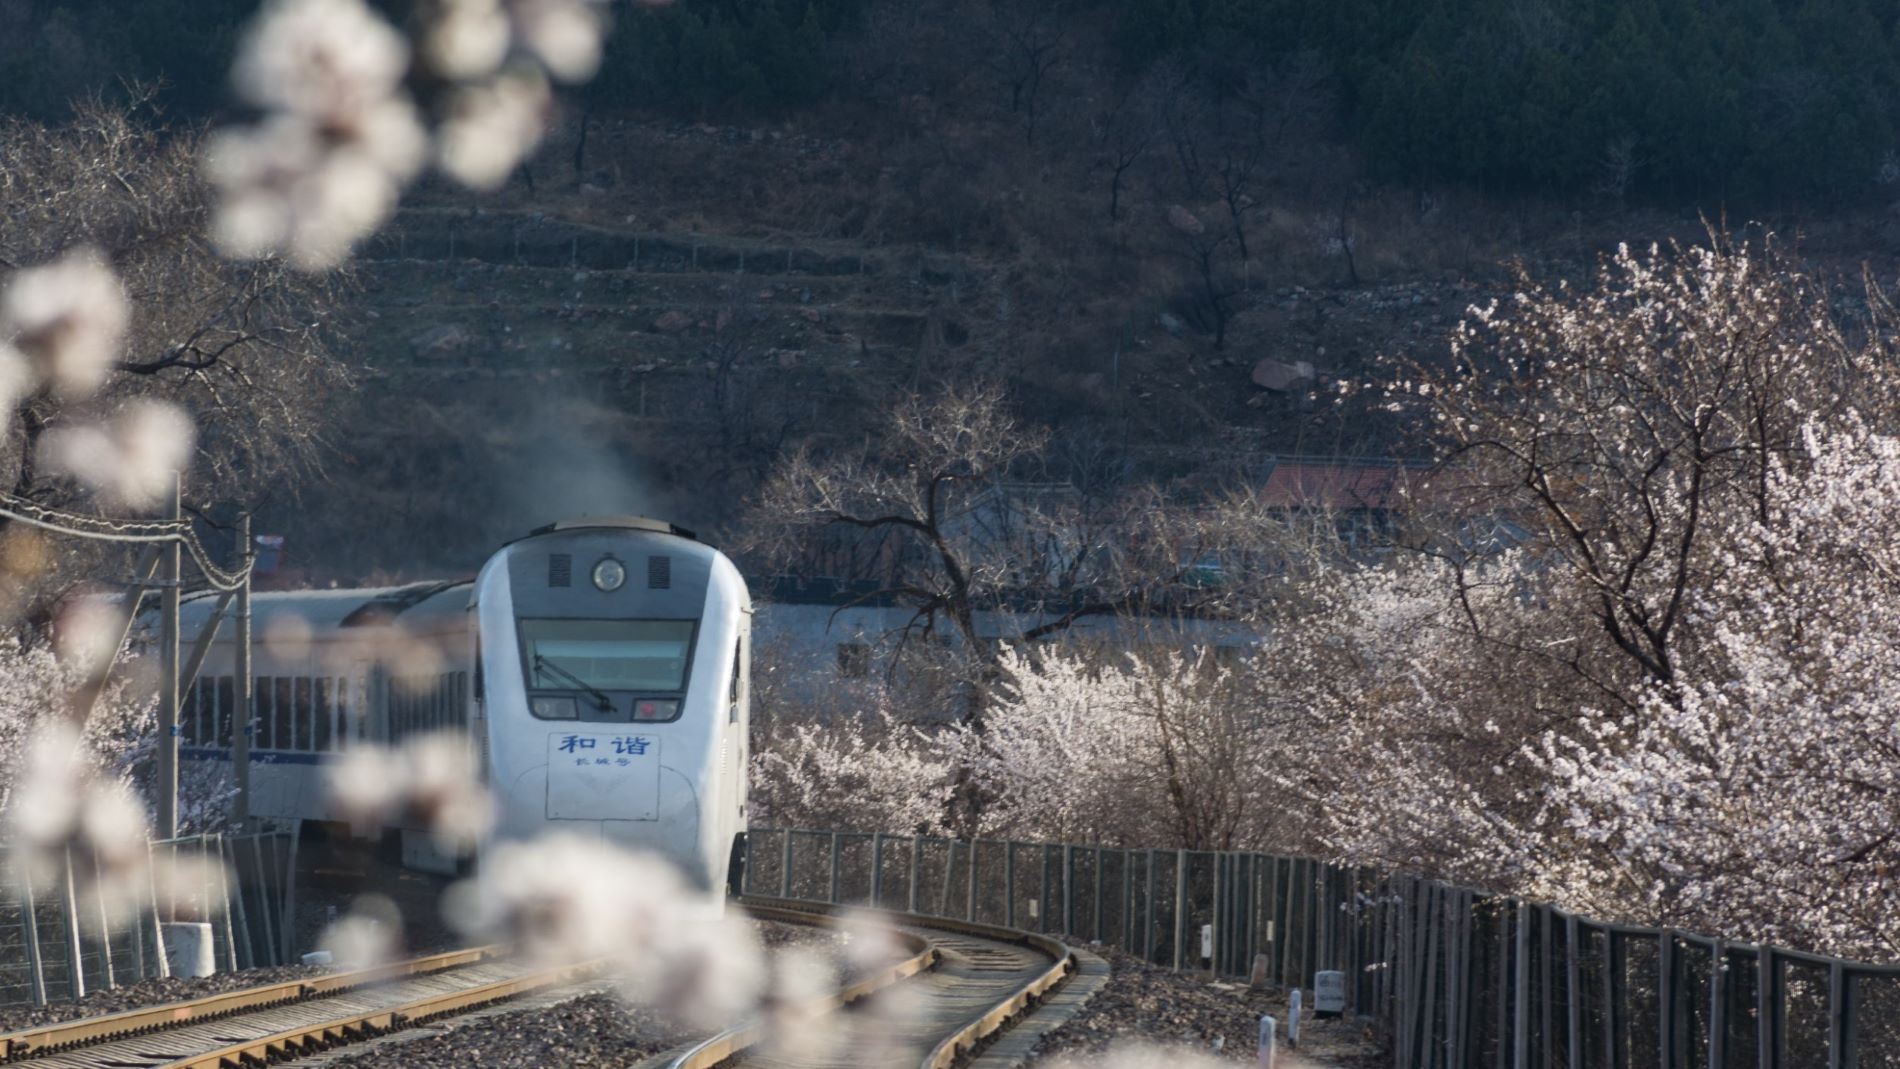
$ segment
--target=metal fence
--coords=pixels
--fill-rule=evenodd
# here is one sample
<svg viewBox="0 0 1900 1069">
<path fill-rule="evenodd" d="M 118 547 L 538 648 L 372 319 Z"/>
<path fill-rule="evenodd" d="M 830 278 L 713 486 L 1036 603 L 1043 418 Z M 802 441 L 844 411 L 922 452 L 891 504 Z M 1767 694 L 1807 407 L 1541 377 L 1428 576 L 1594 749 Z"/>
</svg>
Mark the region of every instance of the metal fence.
<svg viewBox="0 0 1900 1069">
<path fill-rule="evenodd" d="M 159 924 L 182 919 L 207 919 L 212 925 L 214 958 L 221 970 L 273 965 L 286 960 L 293 839 L 280 833 L 231 836 L 212 834 L 152 842 L 149 846 L 156 863 L 200 854 L 223 861 L 202 885 L 164 889 L 151 885 L 129 920 L 108 916 L 106 903 L 79 874 L 88 867 L 68 855 L 51 875 L 1 861 L 10 877 L 0 885 L 0 1005 L 43 1004 L 50 1000 L 83 998 L 87 992 L 169 974 L 158 940 Z"/>
<path fill-rule="evenodd" d="M 1350 1009 L 1384 1022 L 1397 1069 L 1727 1069 L 1900 1069 L 1900 965 L 1870 965 L 1681 932 L 1596 922 L 1544 905 L 1409 877 L 1272 855 L 942 839 L 869 833 L 754 829 L 744 883 L 752 893 L 838 903 L 857 903 L 1080 936 L 1160 964 L 1244 977 L 1261 954 L 1271 983 L 1308 988 L 1317 970 L 1342 970 Z"/>
</svg>

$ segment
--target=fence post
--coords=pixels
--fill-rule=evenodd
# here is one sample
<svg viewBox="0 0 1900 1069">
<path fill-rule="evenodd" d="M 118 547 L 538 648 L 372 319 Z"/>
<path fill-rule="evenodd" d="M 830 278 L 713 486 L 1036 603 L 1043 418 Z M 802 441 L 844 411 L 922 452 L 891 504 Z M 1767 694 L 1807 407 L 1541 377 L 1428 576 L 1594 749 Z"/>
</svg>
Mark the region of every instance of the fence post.
<svg viewBox="0 0 1900 1069">
<path fill-rule="evenodd" d="M 226 869 L 226 880 L 237 877 L 231 898 L 235 927 L 234 954 L 238 954 L 239 968 L 250 967 L 256 963 L 256 956 L 253 946 L 247 911 L 244 899 L 242 876 L 237 867 L 237 849 L 221 835 L 219 841 L 219 864 Z"/>
<path fill-rule="evenodd" d="M 1154 871 L 1155 851 L 1151 848 L 1146 851 L 1145 872 L 1144 921 L 1142 937 L 1143 950 L 1142 955 L 1144 962 L 1152 964 L 1154 934 L 1157 921 L 1155 903 L 1155 875 Z"/>
<path fill-rule="evenodd" d="M 1418 1017 L 1423 1027 L 1423 1041 L 1420 1049 L 1429 1050 L 1435 1049 L 1438 1036 L 1438 1027 L 1444 1015 L 1437 1012 L 1439 993 L 1437 987 L 1439 974 L 1438 959 L 1442 944 L 1449 962 L 1450 950 L 1445 929 L 1443 905 L 1450 892 L 1436 883 L 1427 883 L 1420 917 L 1424 927 L 1425 945 L 1423 960 L 1424 982 L 1420 1000 Z"/>
<path fill-rule="evenodd" d="M 881 832 L 872 832 L 871 868 L 869 892 L 871 908 L 882 908 L 883 848 L 884 837 Z"/>
<path fill-rule="evenodd" d="M 1093 848 L 1093 914 L 1094 942 L 1100 944 L 1104 941 L 1105 927 L 1103 916 L 1103 851 L 1099 845 Z"/>
<path fill-rule="evenodd" d="M 147 868 L 148 886 L 150 892 L 151 922 L 158 977 L 169 978 L 171 974 L 163 937 L 163 930 L 158 905 L 158 897 L 154 870 L 155 866 L 155 855 L 148 839 L 148 864 Z"/>
<path fill-rule="evenodd" d="M 235 930 L 233 919 L 235 909 L 229 875 L 223 862 L 223 837 L 221 833 L 201 840 L 201 854 L 203 850 L 203 843 L 215 840 L 218 851 L 218 862 L 217 869 L 220 891 L 224 906 L 222 918 L 225 930 L 225 939 L 227 951 L 227 967 L 235 972 L 239 967 L 238 963 Z"/>
<path fill-rule="evenodd" d="M 1837 959 L 1829 963 L 1828 1010 L 1829 1016 L 1829 1042 L 1828 1069 L 1843 1069 L 1855 1063 L 1852 1050 L 1853 1040 L 1852 1016 L 1853 1006 L 1843 963 Z"/>
<path fill-rule="evenodd" d="M 76 1003 L 86 996 L 78 910 L 75 890 L 70 847 L 64 851 L 64 912 L 68 945 L 69 977 L 72 998 Z"/>
<path fill-rule="evenodd" d="M 781 898 L 788 899 L 792 898 L 793 882 L 793 845 L 795 832 L 788 828 L 783 833 L 781 848 Z"/>
<path fill-rule="evenodd" d="M 830 864 L 828 901 L 834 905 L 838 903 L 840 894 L 840 843 L 838 831 L 832 831 L 830 839 Z"/>
<path fill-rule="evenodd" d="M 1529 905 L 1519 902 L 1516 907 L 1515 952 L 1514 968 L 1513 1033 L 1514 1069 L 1529 1069 L 1529 1001 L 1527 996 L 1530 985 L 1529 954 Z"/>
<path fill-rule="evenodd" d="M 44 964 L 37 920 L 37 911 L 32 887 L 31 866 L 23 864 L 20 869 L 21 877 L 20 883 L 24 925 L 24 934 L 29 964 L 30 982 L 33 1006 L 45 1006 L 47 1001 L 44 972 Z"/>
<path fill-rule="evenodd" d="M 979 840 L 973 835 L 968 845 L 967 856 L 966 919 L 973 922 L 977 919 L 977 902 L 978 884 L 977 869 Z"/>
<path fill-rule="evenodd" d="M 1211 890 L 1212 897 L 1209 927 L 1211 931 L 1209 966 L 1212 975 L 1218 977 L 1224 973 L 1224 944 L 1228 930 L 1224 913 L 1228 905 L 1227 882 L 1227 860 L 1224 852 L 1216 851 L 1213 855 Z"/>
<path fill-rule="evenodd" d="M 1051 897 L 1049 888 L 1051 863 L 1051 847 L 1045 843 L 1040 848 L 1040 868 L 1036 915 L 1034 919 L 1040 932 L 1048 932 L 1050 927 Z"/>
<path fill-rule="evenodd" d="M 110 988 L 117 986 L 111 943 L 112 939 L 103 882 L 95 880 L 95 902 L 100 924 L 100 949 L 105 987 Z M 95 874 L 100 870 L 98 851 L 93 849 L 93 867 Z"/>
<path fill-rule="evenodd" d="M 251 867 L 255 878 L 254 885 L 257 889 L 256 900 L 260 908 L 261 938 L 254 943 L 253 967 L 277 963 L 273 960 L 265 961 L 266 957 L 275 958 L 275 949 L 278 945 L 277 929 L 282 918 L 275 911 L 265 863 L 263 856 L 262 834 L 249 837 Z"/>
<path fill-rule="evenodd" d="M 1677 948 L 1673 930 L 1665 928 L 1658 935 L 1658 1001 L 1659 1047 L 1660 1059 L 1664 1069 L 1674 1069 L 1679 1064 L 1677 1058 L 1677 1021 L 1675 989 Z"/>
<path fill-rule="evenodd" d="M 1186 907 L 1186 896 L 1188 891 L 1187 870 L 1187 851 L 1176 850 L 1176 858 L 1173 939 L 1173 970 L 1179 972 L 1183 966 L 1185 933 L 1188 923 L 1188 911 Z"/>
<path fill-rule="evenodd" d="M 1128 953 L 1134 953 L 1134 852 L 1124 846 L 1121 850 L 1121 948 Z"/>
<path fill-rule="evenodd" d="M 289 964 L 297 959 L 294 941 L 297 924 L 296 875 L 298 853 L 300 844 L 302 820 L 292 821 L 289 837 L 288 855 L 283 872 L 284 883 L 283 906 L 283 922 L 280 926 L 281 948 L 279 960 L 280 964 Z"/>
<path fill-rule="evenodd" d="M 1758 1055 L 1759 1069 L 1777 1069 L 1780 1064 L 1779 1047 L 1781 1036 L 1779 1013 L 1781 1008 L 1779 971 L 1775 953 L 1769 946 L 1758 946 L 1757 1018 L 1758 1024 Z"/>
<path fill-rule="evenodd" d="M 158 702 L 156 781 L 155 785 L 157 834 L 164 839 L 176 838 L 177 833 L 178 748 L 180 651 L 179 640 L 179 622 L 182 567 L 182 542 L 176 536 L 165 542 L 161 551 L 163 578 L 161 602 L 160 672 Z M 166 518 L 174 524 L 182 520 L 179 474 L 175 471 L 169 474 Z"/>
<path fill-rule="evenodd" d="M 922 835 L 913 835 L 912 839 L 909 870 L 908 912 L 914 914 L 918 913 L 919 903 L 918 885 L 921 871 L 921 856 L 924 841 Z M 946 859 L 946 866 L 950 863 Z"/>
<path fill-rule="evenodd" d="M 1015 859 L 1015 842 L 1006 840 L 1004 844 L 1005 857 L 1005 927 L 1016 928 Z"/>
<path fill-rule="evenodd" d="M 1061 932 L 1066 936 L 1075 932 L 1074 915 L 1075 890 L 1074 885 L 1074 857 L 1072 845 L 1065 843 L 1061 846 L 1062 868 L 1063 908 Z"/>
<path fill-rule="evenodd" d="M 1565 931 L 1565 968 L 1567 999 L 1567 1029 L 1570 1069 L 1583 1069 L 1582 1048 L 1582 1009 L 1580 991 L 1580 964 L 1579 960 L 1580 938 L 1578 919 L 1573 915 L 1566 914 L 1564 919 Z M 1712 974 L 1712 985 L 1720 982 L 1719 959 L 1717 972 Z M 1712 1069 L 1719 1069 L 1719 1063 L 1712 1062 Z"/>
<path fill-rule="evenodd" d="M 254 684 L 252 674 L 252 592 L 250 574 L 254 545 L 251 514 L 247 511 L 240 516 L 237 566 L 245 573 L 237 595 L 233 708 L 231 712 L 231 740 L 234 784 L 233 825 L 240 834 L 248 829 L 250 798 L 250 742 L 252 737 L 254 714 Z M 342 728 L 346 732 L 352 727 L 346 722 Z"/>
</svg>

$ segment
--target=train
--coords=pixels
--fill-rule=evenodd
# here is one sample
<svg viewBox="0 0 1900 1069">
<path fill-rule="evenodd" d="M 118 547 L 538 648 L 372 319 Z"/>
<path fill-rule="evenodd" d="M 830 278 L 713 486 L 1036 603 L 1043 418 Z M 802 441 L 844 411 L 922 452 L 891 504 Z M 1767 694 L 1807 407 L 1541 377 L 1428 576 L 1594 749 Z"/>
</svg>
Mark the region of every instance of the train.
<svg viewBox="0 0 1900 1069">
<path fill-rule="evenodd" d="M 419 732 L 463 732 L 497 808 L 494 828 L 475 849 L 472 864 L 495 845 L 563 830 L 665 855 L 706 892 L 739 887 L 745 854 L 752 606 L 743 576 L 724 554 L 671 523 L 637 516 L 605 516 L 554 522 L 498 548 L 472 579 L 417 582 L 379 588 L 260 592 L 252 598 L 253 711 L 248 725 L 235 722 L 237 630 L 221 625 L 180 704 L 180 772 L 227 772 L 232 760 L 233 729 L 249 731 L 251 817 L 263 824 L 361 837 L 326 786 L 325 768 L 355 746 L 398 746 Z M 470 858 L 445 852 L 413 816 L 377 833 L 407 868 L 448 874 L 471 867 Z M 215 596 L 193 594 L 181 605 L 181 635 L 199 635 L 214 611 Z"/>
</svg>

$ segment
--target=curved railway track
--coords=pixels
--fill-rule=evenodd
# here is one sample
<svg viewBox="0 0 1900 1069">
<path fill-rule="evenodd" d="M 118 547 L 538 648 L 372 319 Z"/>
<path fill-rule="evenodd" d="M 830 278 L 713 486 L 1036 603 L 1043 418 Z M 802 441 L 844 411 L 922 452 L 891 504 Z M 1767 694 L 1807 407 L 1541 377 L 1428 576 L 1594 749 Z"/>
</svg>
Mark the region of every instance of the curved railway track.
<svg viewBox="0 0 1900 1069">
<path fill-rule="evenodd" d="M 928 949 L 897 968 L 901 975 L 882 979 L 879 988 L 904 980 L 911 1003 L 903 1013 L 874 1019 L 843 1016 L 832 1026 L 841 1029 L 834 1042 L 825 1043 L 822 1055 L 800 1055 L 769 1049 L 762 1025 L 746 1024 L 691 1045 L 657 1063 L 665 1069 L 708 1069 L 722 1065 L 743 1065 L 763 1069 L 843 1069 L 871 1064 L 868 1053 L 878 1051 L 882 1063 L 919 1065 L 921 1069 L 947 1069 L 1020 1018 L 1076 969 L 1075 955 L 1060 941 L 1023 931 L 946 919 L 887 914 L 900 937 Z M 788 911 L 810 910 L 807 904 L 753 898 L 745 900 L 752 913 L 772 918 Z M 872 991 L 855 991 L 855 984 L 810 1010 L 834 1009 L 859 1001 Z"/>
<path fill-rule="evenodd" d="M 242 1069 L 282 1062 L 361 1042 L 420 1023 L 444 1020 L 536 992 L 589 981 L 607 970 L 603 961 L 534 969 L 489 947 L 424 957 L 392 966 L 250 988 L 183 1002 L 53 1024 L 0 1036 L 0 1064 L 38 1069 Z M 1062 943 L 1029 933 L 952 921 L 889 914 L 908 957 L 864 975 L 803 1013 L 853 1006 L 876 992 L 904 983 L 916 1006 L 894 1026 L 882 1021 L 877 1035 L 854 1033 L 859 1017 L 841 1016 L 845 1039 L 830 1061 L 802 1062 L 763 1052 L 764 1027 L 755 1023 L 732 1028 L 647 1063 L 672 1069 L 703 1069 L 729 1062 L 774 1069 L 863 1064 L 858 1058 L 869 1043 L 898 1043 L 917 1052 L 925 1069 L 943 1069 L 1009 1024 L 1068 975 L 1074 958 Z M 746 908 L 761 919 L 821 925 L 834 918 L 804 903 L 746 900 Z"/>
</svg>

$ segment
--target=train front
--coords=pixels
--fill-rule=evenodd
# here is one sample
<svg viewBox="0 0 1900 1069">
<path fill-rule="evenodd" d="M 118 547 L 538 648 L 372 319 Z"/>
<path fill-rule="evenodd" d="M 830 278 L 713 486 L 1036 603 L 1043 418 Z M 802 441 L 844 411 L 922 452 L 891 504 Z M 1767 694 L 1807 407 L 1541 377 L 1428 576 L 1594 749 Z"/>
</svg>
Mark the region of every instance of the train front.
<svg viewBox="0 0 1900 1069">
<path fill-rule="evenodd" d="M 676 862 L 692 882 L 707 890 L 723 885 L 744 826 L 746 640 L 751 612 L 743 580 L 725 556 L 662 522 L 630 517 L 576 520 L 550 526 L 499 550 L 477 579 L 473 606 L 480 675 L 477 733 L 484 742 L 487 774 L 498 805 L 497 840 L 522 840 L 563 830 L 662 853 Z"/>
</svg>

